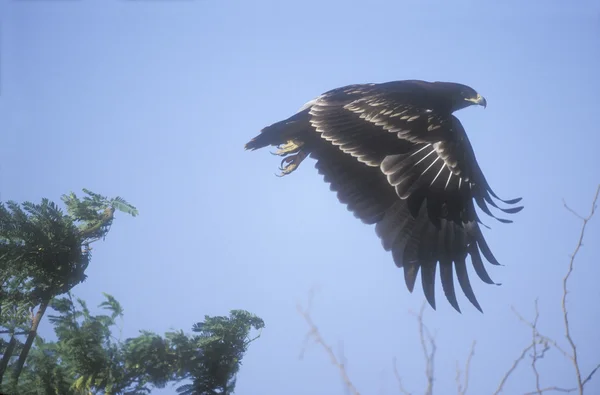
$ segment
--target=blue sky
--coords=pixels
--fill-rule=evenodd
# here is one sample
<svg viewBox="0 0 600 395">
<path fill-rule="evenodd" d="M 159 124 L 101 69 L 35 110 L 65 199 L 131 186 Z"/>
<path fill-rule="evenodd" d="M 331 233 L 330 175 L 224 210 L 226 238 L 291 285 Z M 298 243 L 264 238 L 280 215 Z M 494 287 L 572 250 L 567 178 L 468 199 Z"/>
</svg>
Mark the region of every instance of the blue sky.
<svg viewBox="0 0 600 395">
<path fill-rule="evenodd" d="M 471 108 L 458 112 L 488 180 L 501 197 L 523 196 L 525 208 L 510 226 L 486 220 L 493 228 L 484 234 L 503 266 L 487 269 L 500 288 L 472 281 L 485 314 L 480 314 L 459 294 L 463 315 L 458 315 L 443 298 L 437 282 L 438 311 L 426 310 L 426 320 L 438 337 L 437 393 L 454 393 L 455 361 L 464 362 L 472 340 L 478 340 L 469 383 L 472 394 L 493 393 L 504 373 L 530 340 L 530 331 L 515 318 L 510 305 L 532 318 L 534 298 L 539 297 L 541 329 L 563 343 L 560 310 L 561 282 L 578 235 L 579 222 L 561 206 L 563 197 L 580 212 L 587 212 L 600 175 L 598 112 L 600 108 L 600 6 L 595 1 L 563 2 L 493 2 L 339 1 L 98 1 L 1 1 L 0 6 L 0 199 L 39 201 L 43 196 L 58 201 L 61 194 L 86 188 L 110 196 L 120 195 L 140 208 L 140 217 L 118 216 L 105 242 L 96 245 L 88 279 L 74 293 L 96 306 L 107 291 L 124 305 L 123 337 L 135 336 L 139 328 L 163 332 L 172 328 L 188 330 L 205 315 L 227 314 L 230 309 L 248 309 L 267 322 L 261 339 L 251 346 L 238 379 L 237 394 L 345 394 L 339 377 L 322 350 L 312 344 L 299 361 L 307 328 L 295 309 L 298 302 L 305 304 L 311 287 L 319 287 L 311 309 L 314 321 L 337 352 L 343 349 L 351 378 L 363 394 L 398 394 L 391 366 L 395 355 L 406 387 L 418 394 L 425 389 L 423 360 L 414 318 L 407 311 L 418 310 L 423 298 L 419 283 L 411 295 L 389 254 L 383 251 L 372 227 L 361 224 L 336 199 L 308 160 L 290 177 L 276 178 L 278 160 L 265 150 L 249 153 L 242 146 L 264 126 L 292 115 L 304 102 L 329 89 L 352 83 L 413 79 L 456 81 L 470 85 L 488 99 L 488 109 Z M 584 375 L 599 362 L 600 339 L 593 328 L 600 323 L 599 292 L 600 220 L 592 221 L 572 279 L 569 306 Z M 542 385 L 573 386 L 573 369 L 555 350 L 541 362 Z M 536 389 L 528 360 L 506 385 L 506 395 Z M 600 393 L 599 376 L 589 384 L 589 393 Z M 49 324 L 43 324 L 41 335 L 52 336 Z M 168 388 L 156 394 L 175 393 Z"/>
</svg>

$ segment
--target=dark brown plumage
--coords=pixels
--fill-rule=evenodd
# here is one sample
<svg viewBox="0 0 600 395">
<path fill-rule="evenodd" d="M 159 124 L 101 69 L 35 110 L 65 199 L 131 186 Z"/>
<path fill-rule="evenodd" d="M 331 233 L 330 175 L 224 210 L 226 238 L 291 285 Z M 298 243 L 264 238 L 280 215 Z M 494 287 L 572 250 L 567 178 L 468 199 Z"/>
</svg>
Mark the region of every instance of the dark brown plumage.
<svg viewBox="0 0 600 395">
<path fill-rule="evenodd" d="M 424 295 L 435 310 L 435 277 L 438 263 L 443 290 L 450 304 L 460 312 L 454 289 L 454 272 L 465 295 L 476 308 L 482 311 L 471 287 L 467 272 L 466 259 L 469 255 L 475 271 L 482 281 L 494 285 L 484 266 L 482 256 L 495 265 L 499 264 L 486 242 L 480 228 L 474 202 L 487 214 L 507 224 L 512 221 L 495 217 L 488 208 L 488 204 L 506 213 L 518 213 L 523 207 L 499 208 L 492 197 L 512 206 L 522 199 L 502 200 L 493 192 L 480 169 L 465 131 L 453 112 L 474 104 L 486 106 L 486 100 L 470 87 L 456 83 L 411 80 L 372 84 L 351 85 L 328 91 L 305 105 L 297 114 L 263 129 L 260 134 L 246 144 L 245 148 L 253 150 L 268 146 L 279 146 L 277 154 L 282 156 L 282 175 L 289 174 L 309 155 L 316 160 L 316 168 L 343 204 L 366 224 L 373 224 L 385 250 L 390 251 L 396 265 L 403 268 L 407 288 L 412 292 L 420 270 Z"/>
</svg>

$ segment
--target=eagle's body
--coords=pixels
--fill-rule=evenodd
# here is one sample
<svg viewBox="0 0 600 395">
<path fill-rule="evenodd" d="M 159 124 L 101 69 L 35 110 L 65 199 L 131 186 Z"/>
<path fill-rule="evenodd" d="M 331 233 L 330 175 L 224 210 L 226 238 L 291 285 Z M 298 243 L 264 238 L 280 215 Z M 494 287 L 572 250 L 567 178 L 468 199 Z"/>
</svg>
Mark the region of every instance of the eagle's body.
<svg viewBox="0 0 600 395">
<path fill-rule="evenodd" d="M 485 99 L 468 86 L 451 83 L 410 80 L 373 84 L 356 84 L 328 91 L 305 105 L 299 112 L 287 119 L 265 128 L 244 147 L 253 150 L 271 145 L 279 147 L 278 155 L 285 156 L 283 174 L 292 173 L 307 155 L 317 160 L 315 167 L 343 204 L 366 224 L 373 224 L 385 250 L 391 251 L 395 265 L 403 267 L 407 287 L 412 292 L 419 269 L 425 296 L 435 309 L 434 287 L 436 267 L 438 263 L 444 292 L 451 305 L 460 312 L 454 291 L 453 266 L 464 293 L 474 306 L 481 310 L 470 285 L 465 261 L 469 254 L 476 273 L 485 283 L 494 284 L 486 272 L 481 255 L 493 264 L 499 264 L 491 252 L 480 229 L 474 202 L 486 213 L 493 217 L 486 204 L 499 208 L 491 198 L 500 200 L 490 188 L 478 164 L 467 136 L 460 122 L 452 113 L 473 104 L 486 105 Z M 506 213 L 517 213 L 522 207 L 502 209 Z M 515 199 L 503 203 L 514 204 L 521 200 Z"/>
</svg>

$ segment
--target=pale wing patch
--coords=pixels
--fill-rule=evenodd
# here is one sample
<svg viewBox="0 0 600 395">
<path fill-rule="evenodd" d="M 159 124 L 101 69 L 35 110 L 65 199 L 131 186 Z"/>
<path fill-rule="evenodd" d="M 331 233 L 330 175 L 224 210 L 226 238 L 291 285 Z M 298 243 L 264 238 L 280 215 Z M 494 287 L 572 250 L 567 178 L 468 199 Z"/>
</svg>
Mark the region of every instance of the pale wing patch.
<svg viewBox="0 0 600 395">
<path fill-rule="evenodd" d="M 356 114 L 361 118 L 378 126 L 391 133 L 396 133 L 398 138 L 417 143 L 420 142 L 431 142 L 443 140 L 442 135 L 450 131 L 443 128 L 447 123 L 446 119 L 433 113 L 432 109 L 417 107 L 404 103 L 395 103 L 383 97 L 369 97 L 356 100 L 344 105 L 344 109 Z"/>
<path fill-rule="evenodd" d="M 341 109 L 337 109 L 328 107 L 323 107 L 318 103 L 310 107 L 309 114 L 311 115 L 310 122 L 312 126 L 321 137 L 333 145 L 337 147 L 343 152 L 350 155 L 359 161 L 371 167 L 377 167 L 380 165 L 381 157 L 365 149 L 363 141 L 356 137 L 364 133 L 370 133 L 373 131 L 365 130 L 373 127 L 370 123 L 357 123 L 356 120 L 346 119 L 348 117 L 347 113 Z"/>
<path fill-rule="evenodd" d="M 320 96 L 318 97 L 313 99 L 304 104 L 298 111 L 298 113 L 302 112 L 311 107 L 322 97 Z"/>
<path fill-rule="evenodd" d="M 388 155 L 382 162 L 380 168 L 387 178 L 390 185 L 394 186 L 399 197 L 405 199 L 419 187 L 425 185 L 434 191 L 459 191 L 465 185 L 471 186 L 470 182 L 462 177 L 455 161 L 444 149 L 444 143 L 427 143 L 411 154 Z"/>
</svg>

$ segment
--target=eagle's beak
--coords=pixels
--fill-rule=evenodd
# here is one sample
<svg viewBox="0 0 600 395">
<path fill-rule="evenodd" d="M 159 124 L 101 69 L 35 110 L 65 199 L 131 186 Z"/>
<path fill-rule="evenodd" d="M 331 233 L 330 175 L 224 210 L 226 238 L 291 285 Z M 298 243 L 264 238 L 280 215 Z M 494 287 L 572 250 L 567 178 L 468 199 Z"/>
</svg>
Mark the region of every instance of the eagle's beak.
<svg viewBox="0 0 600 395">
<path fill-rule="evenodd" d="M 479 94 L 476 94 L 478 95 L 474 98 L 469 98 L 465 100 L 471 102 L 473 102 L 472 103 L 483 106 L 485 109 L 487 105 L 487 102 L 485 98 Z"/>
</svg>

